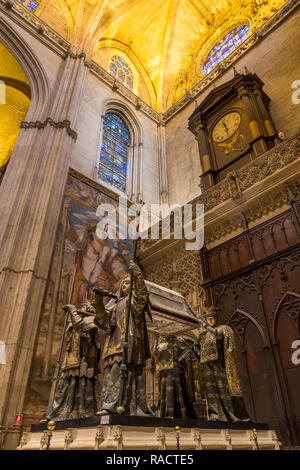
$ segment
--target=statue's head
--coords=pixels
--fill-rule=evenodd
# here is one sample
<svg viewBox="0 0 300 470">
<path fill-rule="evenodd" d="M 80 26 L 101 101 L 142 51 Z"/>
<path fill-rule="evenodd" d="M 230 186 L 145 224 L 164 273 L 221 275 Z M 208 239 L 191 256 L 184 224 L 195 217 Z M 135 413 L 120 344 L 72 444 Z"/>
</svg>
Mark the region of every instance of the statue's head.
<svg viewBox="0 0 300 470">
<path fill-rule="evenodd" d="M 205 319 L 209 325 L 213 327 L 216 326 L 217 322 L 217 313 L 214 307 L 213 306 L 211 307 L 206 308 L 205 313 L 204 315 Z"/>
<path fill-rule="evenodd" d="M 94 307 L 89 300 L 86 300 L 82 305 L 80 312 L 85 316 L 96 315 L 96 311 Z"/>
<path fill-rule="evenodd" d="M 128 273 L 123 279 L 121 285 L 121 295 L 125 297 L 129 294 L 131 283 L 131 277 Z"/>
</svg>

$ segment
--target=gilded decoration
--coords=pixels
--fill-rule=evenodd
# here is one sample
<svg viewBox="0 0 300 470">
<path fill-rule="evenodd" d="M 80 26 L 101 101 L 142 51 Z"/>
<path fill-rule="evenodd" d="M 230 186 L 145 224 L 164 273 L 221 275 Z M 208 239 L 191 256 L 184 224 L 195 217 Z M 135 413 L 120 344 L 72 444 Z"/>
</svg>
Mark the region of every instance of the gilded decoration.
<svg viewBox="0 0 300 470">
<path fill-rule="evenodd" d="M 241 192 L 245 191 L 255 184 L 265 179 L 294 161 L 299 159 L 300 155 L 300 132 L 296 136 L 283 142 L 275 148 L 270 150 L 239 170 L 235 171 L 234 178 L 235 182 L 233 183 L 232 175 L 227 178 L 206 191 L 205 194 L 201 195 L 195 202 L 204 204 L 207 212 L 211 210 L 217 206 L 233 197 L 237 190 Z"/>
<path fill-rule="evenodd" d="M 77 57 L 83 49 L 90 58 L 86 63 L 96 75 L 152 119 L 159 123 L 161 112 L 164 122 L 168 120 L 206 88 L 240 57 L 265 36 L 298 5 L 298 0 L 279 0 L 244 2 L 235 0 L 229 5 L 227 1 L 209 4 L 203 0 L 189 1 L 177 5 L 171 0 L 162 3 L 158 0 L 152 1 L 151 6 L 146 2 L 132 3 L 128 1 L 122 3 L 118 0 L 91 3 L 85 2 L 54 1 L 56 10 L 47 9 L 47 4 L 42 4 L 34 15 L 19 2 L 0 0 L 0 7 L 6 10 L 6 14 L 16 16 L 38 37 L 57 53 L 63 56 L 75 47 L 78 51 Z M 108 72 L 109 64 L 104 62 L 111 56 L 105 50 L 112 48 L 112 43 L 116 52 L 120 51 L 136 58 L 138 80 L 143 81 L 146 92 L 150 98 L 147 102 L 116 81 Z M 246 40 L 205 77 L 199 72 L 209 52 L 226 33 L 243 24 L 249 25 L 250 33 Z M 101 63 L 93 57 L 103 37 L 109 46 L 103 48 Z M 144 22 L 143 31 L 136 35 L 136 17 L 142 17 Z M 56 15 L 60 17 L 59 28 Z M 105 21 L 109 15 L 110 22 Z M 154 14 L 160 12 L 159 16 Z M 151 40 L 149 47 L 149 36 Z"/>
<path fill-rule="evenodd" d="M 202 276 L 199 264 L 199 256 L 198 252 L 190 251 L 186 251 L 184 248 L 177 250 L 173 253 L 172 250 L 163 256 L 155 257 L 148 261 L 143 262 L 143 247 L 142 245 L 141 254 L 141 258 L 145 271 L 146 278 L 150 281 L 168 288 L 174 288 L 188 299 L 196 309 L 200 312 L 202 311 L 203 297 L 203 292 L 200 283 Z M 181 279 L 177 287 L 176 279 Z"/>
<path fill-rule="evenodd" d="M 31 92 L 29 81 L 23 69 L 15 57 L 2 41 L 0 41 L 0 119 L 1 123 L 0 130 L 0 168 L 4 168 L 10 158 L 17 140 L 20 130 L 20 124 L 25 117 L 30 106 Z"/>
<path fill-rule="evenodd" d="M 170 91 L 167 109 L 163 115 L 165 123 L 192 101 L 209 86 L 229 68 L 246 52 L 254 46 L 268 34 L 287 14 L 298 6 L 298 0 L 291 0 L 287 2 L 274 0 L 274 2 L 252 2 L 256 5 L 250 4 L 244 6 L 239 2 L 240 8 L 237 16 L 239 20 L 239 24 L 243 24 L 249 22 L 251 25 L 251 32 L 246 40 L 231 54 L 225 59 L 205 77 L 198 72 L 210 51 L 223 36 L 227 32 L 237 26 L 237 20 L 235 16 L 231 14 L 229 18 L 223 18 L 222 25 L 219 29 L 212 28 L 212 34 L 208 33 L 206 43 L 202 44 L 199 52 L 191 55 L 190 61 L 186 67 L 187 72 L 181 72 Z M 181 93 L 178 91 L 181 87 Z"/>
</svg>

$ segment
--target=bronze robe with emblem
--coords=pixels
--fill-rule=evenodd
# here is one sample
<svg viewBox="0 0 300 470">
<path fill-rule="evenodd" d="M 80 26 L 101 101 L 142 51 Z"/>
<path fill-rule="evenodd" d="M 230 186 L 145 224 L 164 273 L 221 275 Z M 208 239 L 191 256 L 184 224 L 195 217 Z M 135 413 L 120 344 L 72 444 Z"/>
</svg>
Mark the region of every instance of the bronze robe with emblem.
<svg viewBox="0 0 300 470">
<path fill-rule="evenodd" d="M 155 340 L 152 351 L 155 359 L 158 382 L 158 408 L 160 413 L 159 417 L 182 418 L 196 418 L 192 404 L 194 397 L 189 394 L 189 388 L 187 384 L 191 370 L 191 355 L 187 350 L 187 344 L 174 337 L 169 338 L 162 338 L 158 341 Z"/>
<path fill-rule="evenodd" d="M 141 274 L 134 276 L 134 285 L 129 324 L 128 337 L 127 376 L 125 392 L 125 396 L 123 403 L 126 415 L 151 416 L 152 414 L 147 405 L 146 400 L 146 394 L 143 370 L 147 359 L 151 357 L 145 318 L 145 310 L 147 306 L 148 298 L 148 292 Z M 123 344 L 125 337 L 127 306 L 129 300 L 129 296 L 123 298 L 121 293 L 118 300 L 112 300 L 103 309 L 103 304 L 100 299 L 96 296 L 95 306 L 97 313 L 97 317 L 101 319 L 101 323 L 107 325 L 111 329 L 111 333 L 107 335 L 103 350 L 102 359 L 104 370 L 104 375 L 100 401 L 102 410 L 106 410 L 110 413 L 115 413 L 119 404 L 119 398 L 121 383 L 121 371 L 120 367 L 123 359 Z"/>
<path fill-rule="evenodd" d="M 195 352 L 198 354 L 200 361 L 203 365 L 203 376 L 206 394 L 208 411 L 208 416 L 210 420 L 232 421 L 247 421 L 250 419 L 245 406 L 242 394 L 238 369 L 238 364 L 236 348 L 233 329 L 226 325 L 222 325 L 215 328 L 216 335 L 209 331 L 207 331 L 200 335 L 195 347 Z"/>
<path fill-rule="evenodd" d="M 70 322 L 66 334 L 66 344 L 65 355 L 61 370 L 52 408 L 47 415 L 47 419 L 59 420 L 83 418 L 95 415 L 99 408 L 99 401 L 101 390 L 100 384 L 98 379 L 100 355 L 100 348 L 103 337 L 103 332 L 95 323 L 95 315 L 90 315 L 83 317 L 77 313 L 76 307 L 73 307 L 69 314 L 70 316 Z"/>
</svg>

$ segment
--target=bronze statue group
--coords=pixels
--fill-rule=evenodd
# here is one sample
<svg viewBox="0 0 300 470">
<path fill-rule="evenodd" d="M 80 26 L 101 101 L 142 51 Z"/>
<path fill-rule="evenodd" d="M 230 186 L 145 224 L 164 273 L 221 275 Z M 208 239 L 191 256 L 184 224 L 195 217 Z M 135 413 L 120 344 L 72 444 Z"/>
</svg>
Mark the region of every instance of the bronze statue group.
<svg viewBox="0 0 300 470">
<path fill-rule="evenodd" d="M 123 280 L 117 293 L 111 294 L 100 288 L 94 289 L 95 303 L 85 302 L 79 310 L 73 305 L 63 306 L 66 313 L 66 325 L 64 341 L 64 358 L 60 365 L 57 380 L 47 415 L 48 420 L 59 420 L 85 418 L 96 415 L 115 414 L 150 417 L 157 411 L 160 417 L 179 418 L 197 418 L 188 393 L 187 373 L 188 359 L 192 355 L 202 366 L 207 410 L 206 418 L 210 420 L 230 421 L 249 420 L 242 396 L 237 364 L 237 357 L 233 330 L 226 325 L 216 326 L 217 320 L 216 313 L 212 308 L 205 313 L 205 320 L 199 319 L 202 331 L 197 340 L 191 346 L 182 338 L 173 336 L 163 337 L 156 336 L 150 348 L 146 324 L 146 315 L 151 316 L 148 292 L 140 268 L 131 260 L 129 267 L 129 273 Z M 154 362 L 158 377 L 157 389 L 159 398 L 157 409 L 150 408 L 147 403 L 144 368 L 150 357 Z M 98 376 L 101 367 L 103 379 L 101 385 Z M 107 295 L 111 298 L 105 306 L 103 300 Z"/>
</svg>

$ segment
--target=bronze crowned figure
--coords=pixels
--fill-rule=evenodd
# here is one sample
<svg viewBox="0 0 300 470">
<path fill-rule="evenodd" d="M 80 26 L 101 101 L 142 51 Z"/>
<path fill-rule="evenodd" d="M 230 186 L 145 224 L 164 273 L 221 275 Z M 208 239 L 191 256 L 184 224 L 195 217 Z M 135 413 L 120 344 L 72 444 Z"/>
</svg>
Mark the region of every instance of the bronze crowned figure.
<svg viewBox="0 0 300 470">
<path fill-rule="evenodd" d="M 237 354 L 233 330 L 229 326 L 225 325 L 216 326 L 217 322 L 217 315 L 213 307 L 205 315 L 206 322 L 201 322 L 205 330 L 194 344 L 194 349 L 203 365 L 203 373 L 206 392 L 209 420 L 234 421 L 250 421 L 243 399 L 238 369 Z"/>
<path fill-rule="evenodd" d="M 95 295 L 95 304 L 98 320 L 107 327 L 106 333 L 107 337 L 104 346 L 102 357 L 104 373 L 100 403 L 101 403 L 101 411 L 97 414 L 118 413 L 125 413 L 126 415 L 151 416 L 152 414 L 147 405 L 143 369 L 147 359 L 151 357 L 145 319 L 145 312 L 148 307 L 148 293 L 139 267 L 131 260 L 129 267 L 131 275 L 124 278 L 117 294 L 117 298 L 111 300 L 104 308 L 103 297 L 106 292 L 99 288 L 94 289 Z"/>
<path fill-rule="evenodd" d="M 101 388 L 98 379 L 100 355 L 100 347 L 102 339 L 104 333 L 94 308 L 88 301 L 83 304 L 81 309 L 78 311 L 74 305 L 68 304 L 63 307 L 69 318 L 66 332 L 65 351 L 64 359 L 60 369 L 59 379 L 55 391 L 54 400 L 47 414 L 47 419 L 57 421 L 67 419 L 83 418 L 95 415 L 99 409 L 98 404 Z"/>
<path fill-rule="evenodd" d="M 182 338 L 173 336 L 155 336 L 151 349 L 155 360 L 155 366 L 158 377 L 158 408 L 160 417 L 183 418 L 196 418 L 192 404 L 194 398 L 189 392 L 190 388 L 187 383 L 191 375 L 191 353 L 190 348 L 186 341 Z"/>
</svg>

